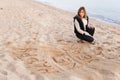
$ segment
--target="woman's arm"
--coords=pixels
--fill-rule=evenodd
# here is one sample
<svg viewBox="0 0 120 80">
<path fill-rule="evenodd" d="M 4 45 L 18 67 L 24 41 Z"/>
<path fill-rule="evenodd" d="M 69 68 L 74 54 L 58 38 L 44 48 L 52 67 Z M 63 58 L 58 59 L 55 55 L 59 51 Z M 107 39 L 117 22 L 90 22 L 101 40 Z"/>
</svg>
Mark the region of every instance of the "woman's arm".
<svg viewBox="0 0 120 80">
<path fill-rule="evenodd" d="M 79 24 L 75 19 L 75 22 L 74 23 L 76 28 L 79 33 L 84 34 L 84 31 L 80 29 Z"/>
<path fill-rule="evenodd" d="M 80 29 L 78 21 L 74 20 L 76 21 L 74 23 L 76 28 L 78 32 L 82 34 L 89 35 L 89 36 L 91 35 L 87 32 Z"/>
<path fill-rule="evenodd" d="M 96 28 L 90 23 L 89 22 L 89 17 L 87 15 L 87 23 L 89 28 Z"/>
</svg>

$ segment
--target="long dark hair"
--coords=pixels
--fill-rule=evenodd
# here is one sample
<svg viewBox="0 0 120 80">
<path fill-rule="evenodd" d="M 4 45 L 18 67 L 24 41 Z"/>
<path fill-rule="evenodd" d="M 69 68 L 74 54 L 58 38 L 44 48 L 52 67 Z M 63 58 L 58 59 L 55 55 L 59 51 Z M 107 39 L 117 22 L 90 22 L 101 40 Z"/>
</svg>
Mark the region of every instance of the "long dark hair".
<svg viewBox="0 0 120 80">
<path fill-rule="evenodd" d="M 80 10 L 83 10 L 85 14 L 83 18 L 87 18 L 87 13 L 85 7 L 80 7 L 78 10 L 78 11 L 77 15 L 81 18 L 80 14 L 78 14 L 82 11 Z"/>
</svg>

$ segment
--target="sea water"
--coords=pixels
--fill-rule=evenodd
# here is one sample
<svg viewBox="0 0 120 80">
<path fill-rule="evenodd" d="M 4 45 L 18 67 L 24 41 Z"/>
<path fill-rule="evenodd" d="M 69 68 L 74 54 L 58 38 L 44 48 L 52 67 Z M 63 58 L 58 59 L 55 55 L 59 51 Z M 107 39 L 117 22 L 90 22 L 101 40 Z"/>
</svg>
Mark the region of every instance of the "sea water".
<svg viewBox="0 0 120 80">
<path fill-rule="evenodd" d="M 79 7 L 84 6 L 86 8 L 87 12 L 90 17 L 93 17 L 100 20 L 105 21 L 112 23 L 119 24 L 120 26 L 120 0 L 36 0 L 34 1 L 39 1 L 46 4 L 59 8 L 72 12 L 76 12 L 77 14 L 77 9 L 78 11 Z"/>
</svg>

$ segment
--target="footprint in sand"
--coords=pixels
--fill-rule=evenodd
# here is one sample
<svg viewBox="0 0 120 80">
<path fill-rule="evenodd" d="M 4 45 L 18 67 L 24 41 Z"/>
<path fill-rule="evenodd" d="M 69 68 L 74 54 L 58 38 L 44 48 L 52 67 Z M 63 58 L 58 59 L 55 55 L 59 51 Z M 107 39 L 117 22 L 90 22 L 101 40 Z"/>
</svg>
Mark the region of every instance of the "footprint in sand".
<svg viewBox="0 0 120 80">
<path fill-rule="evenodd" d="M 18 59 L 24 62 L 26 68 L 33 74 L 48 73 L 48 74 L 51 73 L 60 73 L 61 71 L 61 70 L 50 63 L 49 59 L 49 55 L 51 55 L 53 55 L 49 52 L 52 51 L 53 54 L 53 52 L 57 52 L 57 51 L 50 49 L 48 48 L 50 47 L 40 46 L 35 46 L 35 44 L 28 43 L 26 47 L 26 45 L 22 47 L 18 48 L 15 48 L 15 46 L 12 50 L 14 51 L 11 51 L 11 54 L 14 59 Z M 48 54 L 48 55 L 44 55 L 47 54 Z"/>
<path fill-rule="evenodd" d="M 3 8 L 0 8 L 0 10 L 3 10 Z"/>
</svg>

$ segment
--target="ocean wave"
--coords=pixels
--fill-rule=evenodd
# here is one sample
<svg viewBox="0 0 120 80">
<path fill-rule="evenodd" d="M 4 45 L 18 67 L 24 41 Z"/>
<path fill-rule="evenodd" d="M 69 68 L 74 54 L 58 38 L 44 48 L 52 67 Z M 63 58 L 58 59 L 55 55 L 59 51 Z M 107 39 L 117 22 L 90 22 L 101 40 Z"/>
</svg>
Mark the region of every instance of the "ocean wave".
<svg viewBox="0 0 120 80">
<path fill-rule="evenodd" d="M 111 23 L 119 24 L 120 26 L 120 21 L 118 20 L 113 19 L 102 15 L 90 14 L 90 16 L 104 21 Z"/>
</svg>

